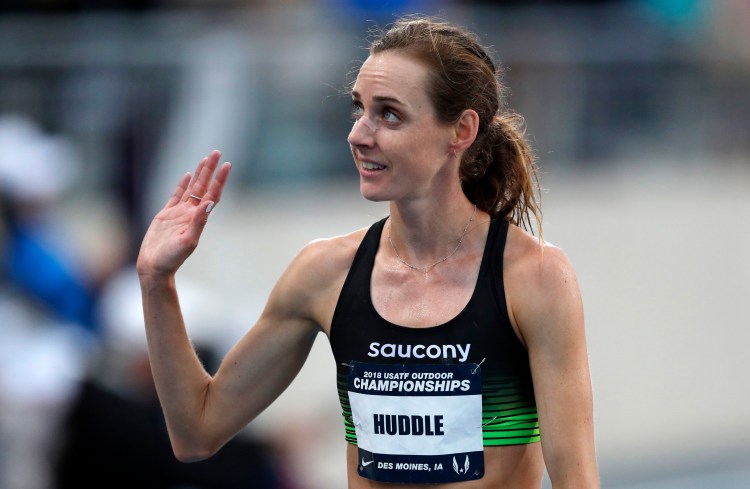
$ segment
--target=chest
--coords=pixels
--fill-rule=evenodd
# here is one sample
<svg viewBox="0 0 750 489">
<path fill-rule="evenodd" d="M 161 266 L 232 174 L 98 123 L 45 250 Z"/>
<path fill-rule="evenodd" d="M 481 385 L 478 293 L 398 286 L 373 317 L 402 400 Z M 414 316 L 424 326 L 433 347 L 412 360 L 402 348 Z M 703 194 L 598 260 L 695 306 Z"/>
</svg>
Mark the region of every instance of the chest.
<svg viewBox="0 0 750 489">
<path fill-rule="evenodd" d="M 378 314 L 391 323 L 409 327 L 429 327 L 439 325 L 447 322 L 456 316 L 467 306 L 476 288 L 481 259 L 472 256 L 432 270 L 426 274 L 379 257 L 375 261 L 371 279 L 371 297 L 373 305 Z"/>
</svg>

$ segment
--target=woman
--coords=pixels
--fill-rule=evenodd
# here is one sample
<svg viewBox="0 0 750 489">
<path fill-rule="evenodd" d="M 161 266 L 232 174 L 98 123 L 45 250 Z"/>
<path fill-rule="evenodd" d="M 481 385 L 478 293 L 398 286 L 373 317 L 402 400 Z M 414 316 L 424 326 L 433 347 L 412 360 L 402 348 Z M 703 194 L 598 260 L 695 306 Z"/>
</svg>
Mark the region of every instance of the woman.
<svg viewBox="0 0 750 489">
<path fill-rule="evenodd" d="M 573 269 L 564 253 L 521 228 L 541 218 L 534 192 L 534 162 L 512 116 L 502 110 L 496 66 L 471 34 L 450 25 L 427 19 L 404 18 L 374 42 L 351 90 L 354 124 L 348 138 L 365 199 L 390 202 L 390 216 L 368 228 L 344 236 L 311 242 L 299 253 L 278 280 L 258 321 L 228 354 L 214 377 L 209 376 L 198 361 L 185 331 L 175 287 L 175 272 L 196 246 L 210 212 L 219 200 L 231 168 L 227 162 L 219 166 L 220 153 L 216 150 L 200 163 L 194 175 L 185 174 L 165 208 L 157 214 L 143 241 L 138 266 L 152 368 L 176 457 L 186 462 L 208 458 L 273 401 L 292 381 L 307 357 L 316 335 L 322 331 L 329 337 L 338 369 L 338 383 L 346 430 L 349 487 L 409 487 L 421 483 L 472 488 L 539 488 L 545 463 L 554 487 L 598 488 L 592 424 L 592 400 L 580 296 Z"/>
</svg>

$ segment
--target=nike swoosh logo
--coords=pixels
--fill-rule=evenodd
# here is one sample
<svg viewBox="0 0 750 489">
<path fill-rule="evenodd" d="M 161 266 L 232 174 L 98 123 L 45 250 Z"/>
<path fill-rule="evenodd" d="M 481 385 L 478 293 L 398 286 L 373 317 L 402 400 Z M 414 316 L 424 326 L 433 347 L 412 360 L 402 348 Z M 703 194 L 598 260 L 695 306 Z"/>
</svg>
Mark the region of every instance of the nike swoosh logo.
<svg viewBox="0 0 750 489">
<path fill-rule="evenodd" d="M 373 463 L 375 461 L 373 460 L 366 462 L 363 457 L 362 460 L 362 466 L 365 467 Z"/>
</svg>

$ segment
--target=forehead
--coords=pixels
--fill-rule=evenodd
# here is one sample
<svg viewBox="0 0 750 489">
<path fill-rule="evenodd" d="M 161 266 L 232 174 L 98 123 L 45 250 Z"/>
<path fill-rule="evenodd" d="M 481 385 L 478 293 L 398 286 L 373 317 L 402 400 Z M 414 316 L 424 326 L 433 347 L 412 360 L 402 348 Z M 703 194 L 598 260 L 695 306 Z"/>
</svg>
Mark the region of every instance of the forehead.
<svg viewBox="0 0 750 489">
<path fill-rule="evenodd" d="M 396 98 L 404 103 L 421 104 L 427 100 L 426 85 L 428 73 L 427 67 L 413 57 L 397 51 L 386 51 L 369 56 L 365 61 L 359 71 L 353 90 L 359 96 L 366 99 L 377 97 L 387 97 Z"/>
</svg>

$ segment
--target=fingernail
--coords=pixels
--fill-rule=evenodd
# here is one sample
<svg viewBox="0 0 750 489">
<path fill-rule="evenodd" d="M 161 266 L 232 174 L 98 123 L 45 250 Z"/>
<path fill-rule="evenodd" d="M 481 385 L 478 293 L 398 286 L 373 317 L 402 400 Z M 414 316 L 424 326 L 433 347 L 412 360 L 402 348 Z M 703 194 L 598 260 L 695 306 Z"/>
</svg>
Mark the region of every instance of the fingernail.
<svg viewBox="0 0 750 489">
<path fill-rule="evenodd" d="M 211 212 L 212 211 L 214 207 L 214 203 L 212 202 L 210 202 L 207 206 L 205 211 L 207 214 Z"/>
</svg>

